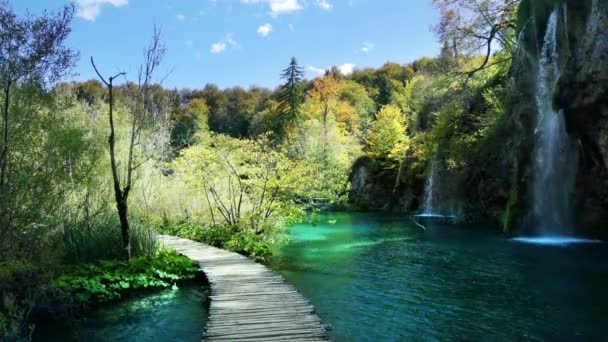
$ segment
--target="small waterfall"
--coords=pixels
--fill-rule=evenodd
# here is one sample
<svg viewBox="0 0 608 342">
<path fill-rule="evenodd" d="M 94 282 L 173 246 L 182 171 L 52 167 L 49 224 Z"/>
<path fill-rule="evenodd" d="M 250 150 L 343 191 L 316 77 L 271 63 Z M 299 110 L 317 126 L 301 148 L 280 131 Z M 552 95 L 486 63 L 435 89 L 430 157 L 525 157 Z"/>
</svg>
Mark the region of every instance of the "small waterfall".
<svg viewBox="0 0 608 342">
<path fill-rule="evenodd" d="M 559 25 L 561 16 L 557 8 L 551 15 L 548 23 L 539 62 L 536 99 L 538 112 L 538 125 L 535 132 L 536 136 L 536 143 L 534 159 L 533 209 L 535 225 L 538 233 L 542 235 L 558 235 L 571 233 L 572 216 L 570 200 L 574 183 L 577 159 L 576 153 L 571 146 L 567 132 L 563 112 L 554 108 L 552 99 L 560 76 L 560 60 L 558 42 Z"/>
<path fill-rule="evenodd" d="M 424 203 L 423 210 L 423 214 L 432 216 L 438 214 L 438 210 L 436 206 L 437 194 L 436 183 L 437 173 L 437 169 L 436 165 L 437 163 L 435 155 L 431 160 L 430 165 L 430 173 L 427 179 L 425 187 Z"/>
</svg>

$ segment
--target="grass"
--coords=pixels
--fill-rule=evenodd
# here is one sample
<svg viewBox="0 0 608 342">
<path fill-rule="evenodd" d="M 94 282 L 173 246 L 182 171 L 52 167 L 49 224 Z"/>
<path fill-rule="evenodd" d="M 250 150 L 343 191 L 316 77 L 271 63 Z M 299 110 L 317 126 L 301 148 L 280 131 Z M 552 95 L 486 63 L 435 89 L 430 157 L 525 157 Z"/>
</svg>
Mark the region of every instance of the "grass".
<svg viewBox="0 0 608 342">
<path fill-rule="evenodd" d="M 59 239 L 62 246 L 63 258 L 66 263 L 73 264 L 93 262 L 100 260 L 119 259 L 124 258 L 125 252 L 123 248 L 123 244 L 119 221 L 117 217 L 108 213 L 101 215 L 92 222 L 67 225 L 64 230 L 60 233 Z M 151 257 L 155 255 L 158 248 L 158 244 L 155 231 L 146 225 L 136 220 L 132 220 L 131 227 L 131 233 L 132 255 L 135 257 Z"/>
</svg>

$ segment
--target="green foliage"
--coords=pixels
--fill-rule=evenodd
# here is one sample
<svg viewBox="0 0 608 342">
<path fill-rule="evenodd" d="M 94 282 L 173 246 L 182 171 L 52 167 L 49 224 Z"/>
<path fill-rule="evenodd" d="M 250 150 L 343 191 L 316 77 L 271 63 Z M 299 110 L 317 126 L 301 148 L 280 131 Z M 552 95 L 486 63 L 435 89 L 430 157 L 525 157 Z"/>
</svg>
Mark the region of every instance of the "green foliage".
<svg viewBox="0 0 608 342">
<path fill-rule="evenodd" d="M 0 336 L 16 338 L 25 330 L 24 318 L 26 318 L 35 305 L 37 297 L 44 292 L 44 284 L 51 278 L 48 270 L 43 267 L 39 267 L 29 262 L 21 260 L 12 260 L 5 262 L 0 262 Z"/>
<path fill-rule="evenodd" d="M 164 232 L 183 236 L 248 255 L 257 259 L 264 259 L 270 254 L 272 245 L 281 238 L 282 228 L 294 211 L 294 200 L 305 197 L 310 181 L 310 169 L 306 164 L 289 159 L 285 153 L 272 145 L 267 138 L 261 137 L 256 140 L 241 140 L 219 135 L 213 135 L 202 139 L 200 143 L 182 151 L 182 155 L 171 164 L 175 171 L 174 180 L 183 180 L 188 193 L 204 205 L 197 208 L 189 207 L 188 221 L 178 224 L 169 222 L 162 228 Z"/>
<path fill-rule="evenodd" d="M 279 139 L 283 139 L 285 137 L 287 129 L 298 121 L 299 110 L 304 100 L 303 78 L 304 74 L 303 69 L 299 66 L 295 57 L 293 57 L 288 68 L 285 69 L 281 75 L 285 82 L 281 89 L 278 99 L 279 103 L 278 112 L 280 114 L 276 120 L 275 124 L 277 128 L 275 130 Z"/>
<path fill-rule="evenodd" d="M 275 91 L 258 87 L 223 89 L 211 84 L 200 90 L 167 90 L 151 83 L 146 89 L 146 101 L 133 100 L 138 86 L 131 82 L 115 88 L 115 118 L 117 160 L 128 160 L 131 118 L 141 118 L 141 130 L 134 159 L 133 189 L 130 196 L 133 262 L 111 261 L 120 258 L 124 252 L 108 168 L 99 165 L 109 165 L 106 90 L 98 81 L 61 84 L 49 91 L 47 81 L 66 70 L 52 70 L 41 77 L 24 77 L 10 84 L 9 117 L 10 150 L 6 155 L 11 168 L 10 185 L 2 189 L 0 216 L 11 219 L 0 231 L 0 334 L 15 334 L 39 293 L 43 293 L 50 276 L 32 265 L 48 257 L 49 263 L 73 265 L 55 282 L 58 287 L 81 302 L 101 302 L 116 299 L 133 289 L 164 287 L 191 276 L 198 266 L 167 251 L 158 252 L 153 228 L 267 261 L 275 249 L 287 240 L 284 227 L 304 219 L 303 209 L 316 198 L 336 207 L 346 202 L 349 174 L 355 160 L 366 154 L 378 161 L 383 173 L 393 174 L 398 165 L 395 190 L 402 178 L 414 177 L 403 184 L 417 184 L 425 176 L 427 161 L 434 156 L 450 175 L 446 182 L 457 184 L 480 183 L 485 173 L 493 174 L 505 145 L 509 144 L 508 99 L 513 90 L 507 78 L 509 52 L 497 52 L 487 67 L 465 80 L 461 75 L 483 63 L 483 56 L 457 57 L 445 43 L 442 58 L 423 58 L 408 64 L 388 63 L 378 69 L 355 70 L 351 75 L 342 75 L 336 68 L 311 82 L 304 80 L 295 58 L 283 74 L 285 85 Z M 512 225 L 511 217 L 521 202 L 522 188 L 513 188 L 505 225 Z M 66 67 L 72 52 L 61 49 L 66 58 L 57 66 Z M 119 177 L 126 177 L 127 164 L 118 166 Z M 139 116 L 145 101 L 149 115 Z M 0 85 L 5 86 L 6 75 L 0 75 Z"/>
<path fill-rule="evenodd" d="M 103 152 L 102 141 L 90 118 L 75 111 L 76 108 L 66 94 L 57 94 L 52 98 L 41 90 L 38 84 L 30 83 L 14 89 L 11 111 L 14 115 L 11 141 L 12 145 L 9 157 L 11 161 L 11 187 L 9 187 L 11 197 L 1 204 L 3 211 L 11 217 L 11 223 L 3 227 L 3 235 L 0 239 L 0 256 L 10 254 L 25 257 L 36 251 L 26 246 L 43 244 L 52 228 L 60 226 L 64 218 L 79 209 L 76 205 L 72 206 L 83 194 L 82 190 L 92 179 L 97 172 L 96 164 Z M 12 199 L 19 199 L 18 205 Z"/>
<path fill-rule="evenodd" d="M 193 145 L 196 141 L 196 135 L 209 130 L 208 124 L 209 108 L 204 99 L 193 99 L 185 108 L 176 110 L 172 118 L 171 145 L 177 150 Z"/>
<path fill-rule="evenodd" d="M 499 137 L 503 132 L 507 116 L 506 105 L 508 98 L 509 88 L 504 86 L 502 79 L 506 73 L 506 69 L 496 67 L 479 72 L 469 83 L 468 93 L 464 93 L 459 97 L 454 97 L 445 102 L 436 113 L 434 126 L 430 131 L 430 141 L 433 146 L 437 146 L 446 158 L 448 165 L 457 168 L 472 165 L 480 165 L 483 160 L 488 160 L 488 156 L 495 154 L 504 146 Z"/>
<path fill-rule="evenodd" d="M 389 105 L 382 108 L 377 115 L 376 120 L 373 125 L 367 143 L 368 147 L 367 152 L 373 157 L 380 160 L 401 161 L 405 158 L 407 150 L 409 149 L 409 138 L 406 134 L 407 126 L 407 121 L 404 117 L 399 107 Z"/>
<path fill-rule="evenodd" d="M 197 263 L 170 250 L 160 250 L 157 255 L 152 258 L 148 257 L 133 258 L 130 262 L 114 260 L 104 260 L 91 264 L 87 264 L 69 267 L 66 272 L 54 281 L 54 285 L 66 295 L 81 304 L 89 304 L 100 303 L 120 299 L 126 294 L 135 290 L 157 288 L 165 288 L 170 287 L 181 281 L 195 278 L 200 266 Z"/>
<path fill-rule="evenodd" d="M 361 131 L 359 137 L 359 141 L 362 142 L 366 139 L 376 111 L 376 104 L 370 96 L 364 86 L 352 80 L 345 80 L 340 93 L 340 99 L 350 104 L 356 111 L 358 120 L 357 124 Z"/>
<path fill-rule="evenodd" d="M 222 225 L 233 226 L 239 229 L 250 229 L 259 234 L 273 225 L 281 217 L 281 213 L 291 205 L 290 201 L 300 195 L 309 178 L 306 166 L 291 160 L 280 150 L 272 149 L 268 139 L 262 137 L 256 140 L 240 140 L 218 135 L 183 151 L 182 155 L 172 164 L 179 176 L 183 177 L 191 190 L 199 194 L 200 198 L 208 203 L 208 215 L 211 225 Z"/>
<path fill-rule="evenodd" d="M 215 247 L 227 249 L 227 250 L 247 256 L 255 260 L 263 262 L 267 261 L 272 256 L 276 249 L 286 242 L 288 238 L 284 235 L 284 231 L 281 227 L 276 227 L 267 230 L 262 233 L 258 233 L 250 229 L 238 229 L 233 226 L 221 225 L 205 227 L 198 225 L 191 225 L 183 223 L 168 226 L 161 228 L 164 233 L 182 237 L 208 244 Z"/>
</svg>

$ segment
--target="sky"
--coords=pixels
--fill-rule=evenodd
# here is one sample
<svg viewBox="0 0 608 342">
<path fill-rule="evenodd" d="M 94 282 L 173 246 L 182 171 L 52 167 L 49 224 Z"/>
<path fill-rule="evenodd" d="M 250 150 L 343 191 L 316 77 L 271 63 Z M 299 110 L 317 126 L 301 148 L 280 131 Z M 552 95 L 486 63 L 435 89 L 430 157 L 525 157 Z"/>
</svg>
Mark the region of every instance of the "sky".
<svg viewBox="0 0 608 342">
<path fill-rule="evenodd" d="M 280 84 L 280 74 L 294 56 L 305 70 L 307 78 L 314 78 L 331 66 L 337 66 L 346 74 L 356 68 L 379 67 L 388 61 L 402 63 L 410 62 L 420 57 L 437 55 L 440 47 L 430 28 L 438 21 L 438 14 L 432 7 L 429 0 L 75 0 L 77 14 L 72 24 L 72 33 L 67 44 L 81 53 L 73 80 L 87 80 L 96 77 L 89 60 L 92 55 L 100 71 L 107 75 L 125 71 L 130 79 L 136 80 L 138 66 L 143 62 L 143 50 L 150 40 L 154 25 L 160 26 L 167 52 L 159 74 L 165 86 L 173 88 L 201 88 L 208 83 L 214 83 L 223 88 L 237 86 L 247 87 L 255 85 L 274 88 Z M 61 7 L 68 0 L 11 0 L 17 13 L 29 12 L 36 14 Z"/>
</svg>

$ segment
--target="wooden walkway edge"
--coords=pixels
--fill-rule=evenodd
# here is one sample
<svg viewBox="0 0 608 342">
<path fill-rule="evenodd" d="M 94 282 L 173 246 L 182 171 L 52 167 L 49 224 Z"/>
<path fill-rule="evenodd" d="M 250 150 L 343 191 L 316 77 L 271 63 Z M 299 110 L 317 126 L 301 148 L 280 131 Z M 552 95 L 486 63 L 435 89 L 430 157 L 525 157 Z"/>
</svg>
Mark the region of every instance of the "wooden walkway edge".
<svg viewBox="0 0 608 342">
<path fill-rule="evenodd" d="M 203 337 L 204 341 L 325 341 L 329 340 L 326 329 L 314 312 L 314 307 L 293 287 L 285 282 L 282 276 L 275 274 L 266 267 L 241 255 L 185 239 L 162 235 L 158 237 L 162 244 L 198 262 L 209 280 L 211 288 L 211 301 L 208 319 Z"/>
</svg>

